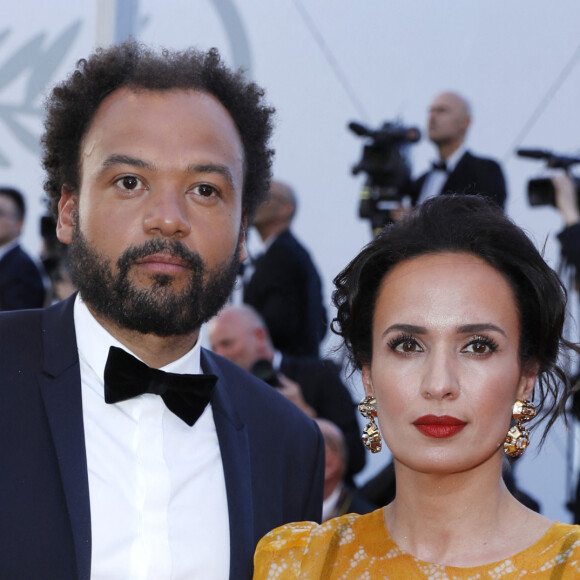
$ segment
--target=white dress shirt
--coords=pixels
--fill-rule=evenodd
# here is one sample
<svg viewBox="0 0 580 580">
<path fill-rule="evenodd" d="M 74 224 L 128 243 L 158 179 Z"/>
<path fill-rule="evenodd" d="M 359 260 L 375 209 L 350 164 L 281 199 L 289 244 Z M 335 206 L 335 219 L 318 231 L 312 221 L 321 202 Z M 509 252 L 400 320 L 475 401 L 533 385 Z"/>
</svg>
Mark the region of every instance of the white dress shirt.
<svg viewBox="0 0 580 580">
<path fill-rule="evenodd" d="M 462 144 L 445 162 L 446 166 L 446 170 L 440 169 L 432 169 L 427 175 L 420 193 L 417 204 L 421 203 L 430 198 L 440 194 L 449 176 L 454 170 L 460 160 L 467 151 L 466 147 Z"/>
<path fill-rule="evenodd" d="M 336 514 L 336 509 L 343 489 L 343 485 L 341 482 L 323 502 L 322 515 L 322 522 L 325 522 Z"/>
<path fill-rule="evenodd" d="M 148 394 L 114 404 L 105 404 L 103 374 L 110 345 L 126 349 L 97 322 L 81 299 L 77 295 L 74 316 L 81 372 L 83 415 L 88 469 L 92 540 L 91 579 L 96 580 L 157 580 L 228 579 L 230 558 L 229 523 L 223 467 L 211 405 L 207 407 L 192 428 L 167 409 L 160 395 Z M 200 339 L 195 346 L 185 356 L 162 368 L 168 372 L 200 374 Z"/>
</svg>

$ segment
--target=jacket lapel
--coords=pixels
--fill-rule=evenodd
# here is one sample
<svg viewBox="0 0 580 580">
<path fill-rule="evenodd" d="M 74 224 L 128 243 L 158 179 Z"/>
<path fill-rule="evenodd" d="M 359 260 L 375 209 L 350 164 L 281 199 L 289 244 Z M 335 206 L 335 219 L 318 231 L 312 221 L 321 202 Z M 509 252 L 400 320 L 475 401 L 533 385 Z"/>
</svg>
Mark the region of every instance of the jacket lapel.
<svg viewBox="0 0 580 580">
<path fill-rule="evenodd" d="M 462 194 L 466 193 L 466 183 L 469 177 L 467 173 L 471 157 L 470 153 L 466 151 L 462 157 L 461 157 L 452 173 L 449 176 L 441 192 L 442 194 L 455 193 Z"/>
<path fill-rule="evenodd" d="M 62 482 L 72 528 L 80 580 L 90 579 L 91 539 L 90 508 L 82 407 L 80 374 L 73 315 L 74 296 L 44 311 L 43 316 L 43 332 L 44 366 L 39 382 L 53 441 L 58 459 Z"/>
<path fill-rule="evenodd" d="M 218 378 L 211 401 L 221 453 L 225 479 L 229 518 L 230 538 L 230 578 L 251 578 L 254 547 L 254 500 L 251 478 L 250 451 L 247 429 L 237 414 L 229 391 L 232 387 L 225 378 L 216 359 L 202 348 L 201 357 L 201 365 L 204 372 L 215 374 Z M 232 388 L 243 388 L 243 385 L 235 384 Z"/>
<path fill-rule="evenodd" d="M 89 580 L 91 560 L 91 536 L 90 507 L 82 409 L 81 383 L 73 315 L 74 296 L 44 311 L 43 316 L 43 328 L 44 366 L 39 382 L 53 441 L 56 451 L 73 534 L 80 580 Z M 204 371 L 219 376 L 212 398 L 212 405 L 224 471 L 228 507 L 230 534 L 230 578 L 250 578 L 252 574 L 252 560 L 254 548 L 254 499 L 252 494 L 250 452 L 247 429 L 237 414 L 230 392 L 231 388 L 212 354 L 202 349 L 201 362 Z"/>
</svg>

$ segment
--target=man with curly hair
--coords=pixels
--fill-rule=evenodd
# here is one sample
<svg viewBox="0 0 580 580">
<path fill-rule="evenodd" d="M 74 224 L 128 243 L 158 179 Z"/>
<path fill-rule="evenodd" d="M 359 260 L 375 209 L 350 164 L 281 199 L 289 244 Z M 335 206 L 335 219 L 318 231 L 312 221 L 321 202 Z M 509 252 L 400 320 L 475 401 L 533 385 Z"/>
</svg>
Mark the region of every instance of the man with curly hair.
<svg viewBox="0 0 580 580">
<path fill-rule="evenodd" d="M 45 185 L 57 223 L 57 238 L 69 245 L 71 274 L 79 293 L 49 309 L 0 315 L 0 332 L 5 339 L 0 355 L 0 434 L 2 438 L 0 488 L 0 578 L 251 578 L 254 547 L 264 533 L 285 522 L 320 518 L 324 461 L 322 437 L 311 421 L 272 389 L 200 346 L 200 326 L 221 308 L 233 288 L 240 261 L 245 258 L 245 228 L 268 189 L 272 152 L 268 147 L 273 110 L 263 104 L 263 91 L 223 65 L 216 50 L 154 53 L 132 41 L 82 59 L 72 75 L 54 89 L 47 101 L 43 164 L 47 174 Z"/>
</svg>

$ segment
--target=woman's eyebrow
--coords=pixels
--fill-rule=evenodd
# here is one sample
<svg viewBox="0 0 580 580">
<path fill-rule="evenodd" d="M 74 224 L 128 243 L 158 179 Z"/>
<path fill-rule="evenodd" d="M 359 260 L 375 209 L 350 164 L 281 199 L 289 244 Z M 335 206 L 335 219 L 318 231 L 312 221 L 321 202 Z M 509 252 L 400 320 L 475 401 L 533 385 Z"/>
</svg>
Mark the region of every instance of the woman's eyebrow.
<svg viewBox="0 0 580 580">
<path fill-rule="evenodd" d="M 480 332 L 489 331 L 496 331 L 500 333 L 505 336 L 507 336 L 505 331 L 501 328 L 494 324 L 490 323 L 480 323 L 476 324 L 469 324 L 463 325 L 458 328 L 459 332 L 466 333 Z"/>
</svg>

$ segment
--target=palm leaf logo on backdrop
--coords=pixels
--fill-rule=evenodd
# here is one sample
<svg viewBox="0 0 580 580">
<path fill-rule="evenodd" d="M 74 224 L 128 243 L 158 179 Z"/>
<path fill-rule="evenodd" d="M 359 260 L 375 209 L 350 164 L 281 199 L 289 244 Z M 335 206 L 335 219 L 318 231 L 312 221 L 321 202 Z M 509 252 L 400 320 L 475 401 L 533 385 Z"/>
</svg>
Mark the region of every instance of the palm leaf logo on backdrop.
<svg viewBox="0 0 580 580">
<path fill-rule="evenodd" d="M 10 55 L 4 62 L 0 62 L 0 93 L 10 85 L 24 79 L 24 89 L 21 103 L 4 103 L 0 101 L 0 120 L 10 131 L 16 140 L 32 152 L 38 155 L 39 149 L 39 139 L 37 134 L 29 128 L 37 123 L 37 119 L 42 117 L 43 112 L 38 99 L 44 95 L 51 80 L 70 49 L 81 27 L 81 22 L 77 21 L 70 26 L 49 45 L 45 47 L 47 33 L 41 33 L 35 36 Z M 10 148 L 4 142 L 0 146 L 0 167 L 10 167 L 10 162 L 5 150 Z M 10 30 L 0 31 L 0 47 L 9 36 Z"/>
</svg>

